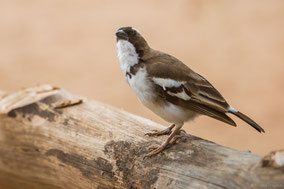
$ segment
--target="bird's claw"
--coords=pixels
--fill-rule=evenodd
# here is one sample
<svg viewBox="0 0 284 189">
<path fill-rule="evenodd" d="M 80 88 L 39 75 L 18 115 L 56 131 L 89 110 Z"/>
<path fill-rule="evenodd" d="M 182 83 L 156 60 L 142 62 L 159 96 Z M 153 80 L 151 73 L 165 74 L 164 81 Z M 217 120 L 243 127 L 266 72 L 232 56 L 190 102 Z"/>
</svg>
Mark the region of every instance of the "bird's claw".
<svg viewBox="0 0 284 189">
<path fill-rule="evenodd" d="M 146 133 L 145 132 L 144 136 L 156 136 L 154 134 L 160 131 L 156 130 L 152 130 L 152 132 Z"/>
<path fill-rule="evenodd" d="M 152 132 L 146 133 L 145 136 L 150 136 L 148 137 L 157 136 L 167 135 L 171 134 L 172 130 L 171 132 L 171 129 L 167 128 L 167 129 L 159 131 L 157 130 L 152 130 Z"/>
<path fill-rule="evenodd" d="M 172 145 L 177 144 L 175 143 L 179 143 L 177 142 L 183 137 L 180 135 L 178 135 L 174 137 L 170 143 Z"/>
<path fill-rule="evenodd" d="M 161 145 L 159 146 L 152 146 L 148 149 L 152 150 L 152 151 L 144 156 L 143 160 L 147 158 L 149 158 L 159 153 L 165 149 L 166 147 L 166 145 Z"/>
<path fill-rule="evenodd" d="M 184 130 L 179 130 L 178 134 L 177 135 L 173 137 L 172 141 L 169 143 L 172 145 L 176 144 L 176 142 L 177 144 L 179 140 L 183 138 L 184 135 L 182 134 L 186 134 L 186 131 Z"/>
<path fill-rule="evenodd" d="M 159 145 L 152 145 L 154 146 L 150 146 L 148 149 L 152 151 L 160 147 Z"/>
</svg>

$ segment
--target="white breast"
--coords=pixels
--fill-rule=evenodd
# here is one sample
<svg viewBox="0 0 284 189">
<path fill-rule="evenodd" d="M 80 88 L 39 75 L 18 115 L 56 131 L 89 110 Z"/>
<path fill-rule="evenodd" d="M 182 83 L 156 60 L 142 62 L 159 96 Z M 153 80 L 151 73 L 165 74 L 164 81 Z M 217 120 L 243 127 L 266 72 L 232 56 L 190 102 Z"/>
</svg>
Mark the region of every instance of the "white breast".
<svg viewBox="0 0 284 189">
<path fill-rule="evenodd" d="M 145 68 L 140 68 L 134 76 L 133 74 L 130 80 L 130 77 L 127 78 L 129 85 L 131 88 L 135 93 L 142 104 L 143 103 L 145 106 L 149 107 L 150 103 L 151 104 L 154 99 L 155 95 L 153 91 L 152 83 L 147 79 L 147 73 Z"/>
<path fill-rule="evenodd" d="M 138 54 L 137 54 L 134 46 L 129 42 L 125 40 L 119 40 L 117 43 L 117 49 L 119 61 L 120 61 L 121 69 L 123 72 L 124 76 L 130 87 L 135 93 L 140 101 L 145 105 L 148 106 L 150 102 L 154 95 L 152 91 L 151 84 L 148 80 L 147 78 L 147 74 L 145 68 L 141 68 L 137 71 L 135 75 L 127 76 L 126 72 L 130 72 L 130 67 L 133 66 L 139 62 L 139 58 Z"/>
</svg>

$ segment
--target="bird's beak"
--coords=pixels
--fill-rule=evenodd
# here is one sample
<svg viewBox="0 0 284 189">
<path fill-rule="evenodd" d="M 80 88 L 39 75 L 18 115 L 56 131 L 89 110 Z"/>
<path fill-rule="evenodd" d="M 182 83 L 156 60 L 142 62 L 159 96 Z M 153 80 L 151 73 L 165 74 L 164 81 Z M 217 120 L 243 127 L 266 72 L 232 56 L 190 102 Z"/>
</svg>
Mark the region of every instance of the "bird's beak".
<svg viewBox="0 0 284 189">
<path fill-rule="evenodd" d="M 117 40 L 121 40 L 120 39 L 124 40 L 128 40 L 128 36 L 123 30 L 119 30 L 115 33 L 117 37 Z"/>
</svg>

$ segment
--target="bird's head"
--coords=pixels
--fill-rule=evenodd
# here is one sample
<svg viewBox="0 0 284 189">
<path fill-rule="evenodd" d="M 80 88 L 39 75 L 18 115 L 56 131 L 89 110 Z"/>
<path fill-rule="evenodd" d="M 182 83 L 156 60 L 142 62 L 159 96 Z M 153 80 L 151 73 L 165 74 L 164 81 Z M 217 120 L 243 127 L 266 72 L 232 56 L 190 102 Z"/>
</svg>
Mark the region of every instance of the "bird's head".
<svg viewBox="0 0 284 189">
<path fill-rule="evenodd" d="M 123 27 L 119 29 L 118 29 L 116 33 L 115 33 L 117 38 L 117 42 L 124 40 L 124 42 L 126 41 L 132 44 L 134 47 L 136 51 L 136 53 L 140 56 L 138 57 L 142 57 L 149 48 L 149 47 L 146 41 L 143 37 L 138 30 L 132 27 Z"/>
</svg>

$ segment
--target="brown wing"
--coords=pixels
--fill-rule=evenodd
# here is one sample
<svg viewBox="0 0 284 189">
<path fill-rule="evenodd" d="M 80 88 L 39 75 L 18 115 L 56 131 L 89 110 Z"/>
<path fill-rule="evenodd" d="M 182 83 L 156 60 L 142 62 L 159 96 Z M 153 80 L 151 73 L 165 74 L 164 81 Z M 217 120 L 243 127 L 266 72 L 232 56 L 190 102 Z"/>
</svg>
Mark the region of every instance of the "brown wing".
<svg viewBox="0 0 284 189">
<path fill-rule="evenodd" d="M 169 55 L 159 52 L 159 54 L 151 59 L 147 60 L 147 65 L 148 63 L 147 70 L 150 77 L 155 78 L 159 78 L 170 79 L 182 82 L 183 87 L 186 89 L 187 94 L 191 97 L 189 101 L 192 101 L 209 107 L 212 109 L 222 112 L 228 112 L 229 105 L 223 97 L 206 79 L 189 68 L 179 60 Z"/>
</svg>

